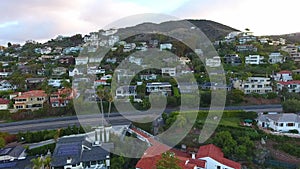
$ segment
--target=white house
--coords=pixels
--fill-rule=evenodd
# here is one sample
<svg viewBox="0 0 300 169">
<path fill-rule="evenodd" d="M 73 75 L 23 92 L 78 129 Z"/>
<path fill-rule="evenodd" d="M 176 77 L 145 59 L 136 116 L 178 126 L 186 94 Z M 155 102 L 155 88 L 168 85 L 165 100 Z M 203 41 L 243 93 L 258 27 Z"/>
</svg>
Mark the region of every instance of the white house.
<svg viewBox="0 0 300 169">
<path fill-rule="evenodd" d="M 250 56 L 246 56 L 245 59 L 245 64 L 258 65 L 263 63 L 263 61 L 264 57 L 259 55 L 248 55 Z"/>
<path fill-rule="evenodd" d="M 282 63 L 286 61 L 285 60 L 283 56 L 282 57 L 281 53 L 277 52 L 272 52 L 274 53 L 270 53 L 269 58 L 269 63 L 274 64 L 278 63 Z"/>
<path fill-rule="evenodd" d="M 128 60 L 130 63 L 135 63 L 133 64 L 141 65 L 143 61 L 143 59 L 142 58 L 138 58 L 133 56 L 130 56 Z"/>
<path fill-rule="evenodd" d="M 168 74 L 168 75 L 173 77 L 176 76 L 176 68 L 171 68 L 167 67 L 165 68 L 161 68 L 162 74 L 163 75 Z"/>
<path fill-rule="evenodd" d="M 283 81 L 285 82 L 293 80 L 292 73 L 291 71 L 283 70 L 284 71 L 277 72 L 275 76 L 274 75 L 274 80 L 277 81 Z"/>
<path fill-rule="evenodd" d="M 157 79 L 157 75 L 155 74 L 152 74 L 148 75 L 140 75 L 140 79 L 143 80 L 156 80 Z"/>
<path fill-rule="evenodd" d="M 152 83 L 147 83 L 146 85 L 146 89 L 147 93 L 161 93 L 165 95 L 170 95 L 172 91 L 172 85 L 168 82 L 154 82 Z"/>
<path fill-rule="evenodd" d="M 75 64 L 78 65 L 84 65 L 88 63 L 89 59 L 88 57 L 76 57 L 75 60 Z"/>
<path fill-rule="evenodd" d="M 10 101 L 6 99 L 0 98 L 0 110 L 7 110 L 9 107 L 9 103 Z"/>
<path fill-rule="evenodd" d="M 83 69 L 77 68 L 73 68 L 75 69 L 69 70 L 69 76 L 72 77 L 76 75 L 83 75 L 84 73 Z"/>
<path fill-rule="evenodd" d="M 95 80 L 94 83 L 94 88 L 96 88 L 101 85 L 105 85 L 103 86 L 107 85 L 111 84 L 106 81 L 108 80 Z"/>
<path fill-rule="evenodd" d="M 206 61 L 206 66 L 211 67 L 217 67 L 221 66 L 221 60 L 219 56 L 215 56 L 212 58 L 207 58 Z"/>
<path fill-rule="evenodd" d="M 266 114 L 260 113 L 257 119 L 258 125 L 263 128 L 270 128 L 274 130 L 274 131 L 283 132 L 288 132 L 292 130 L 297 130 L 300 134 L 300 116 L 296 114 L 292 113 L 270 114 Z"/>
<path fill-rule="evenodd" d="M 0 91 L 5 91 L 12 90 L 16 89 L 16 87 L 12 85 L 9 81 L 5 80 L 1 80 L 0 83 Z"/>
<path fill-rule="evenodd" d="M 288 92 L 300 93 L 300 81 L 298 80 L 294 80 L 290 81 L 281 81 L 277 82 L 277 90 L 279 91 L 283 90 L 284 87 L 287 88 Z"/>
<path fill-rule="evenodd" d="M 7 147 L 0 149 L 0 163 L 4 163 L 10 161 L 24 160 L 26 157 L 25 148 L 23 146 L 19 145 L 18 146 L 12 147 Z"/>
<path fill-rule="evenodd" d="M 171 50 L 172 48 L 172 44 L 170 43 L 166 43 L 164 44 L 160 44 L 160 50 L 162 51 L 163 50 L 167 50 L 165 49 Z"/>
<path fill-rule="evenodd" d="M 121 86 L 116 89 L 115 97 L 117 98 L 121 98 L 133 96 L 135 99 L 135 97 L 137 94 L 136 90 L 136 86 Z"/>
<path fill-rule="evenodd" d="M 129 52 L 135 49 L 136 48 L 136 44 L 134 43 L 127 43 L 129 44 L 125 44 L 123 50 L 123 52 Z"/>
<path fill-rule="evenodd" d="M 62 83 L 64 80 L 68 82 L 70 82 L 70 80 L 68 79 L 49 79 L 48 82 L 49 87 L 50 86 L 57 87 L 61 87 Z"/>
<path fill-rule="evenodd" d="M 87 72 L 87 74 L 94 74 L 92 75 L 99 74 L 104 74 L 105 73 L 105 69 L 102 69 L 96 66 L 92 66 L 94 67 L 88 67 Z"/>
<path fill-rule="evenodd" d="M 234 82 L 233 81 L 234 88 L 242 90 L 246 94 L 256 93 L 260 94 L 264 94 L 270 92 L 272 92 L 272 90 L 270 78 L 260 77 L 250 77 L 245 81 L 238 80 Z"/>
<path fill-rule="evenodd" d="M 100 78 L 102 80 L 107 80 L 112 79 L 112 75 L 108 74 L 109 75 L 105 75 Z"/>
</svg>

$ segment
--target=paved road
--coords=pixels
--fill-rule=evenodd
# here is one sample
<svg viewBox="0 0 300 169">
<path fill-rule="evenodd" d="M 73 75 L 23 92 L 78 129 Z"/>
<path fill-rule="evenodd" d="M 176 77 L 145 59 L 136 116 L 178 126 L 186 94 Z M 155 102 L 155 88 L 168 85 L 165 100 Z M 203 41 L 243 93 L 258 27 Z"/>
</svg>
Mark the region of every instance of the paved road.
<svg viewBox="0 0 300 169">
<path fill-rule="evenodd" d="M 63 117 L 59 117 L 43 119 L 31 120 L 16 122 L 8 123 L 4 123 L 0 124 L 0 131 L 4 132 L 15 133 L 27 131 L 38 131 L 48 129 L 54 129 L 67 127 L 70 125 L 86 125 L 95 126 L 101 124 L 100 115 L 98 114 L 91 115 L 86 115 Z M 267 111 L 282 111 L 281 105 L 259 105 L 255 106 L 236 106 L 226 107 L 225 110 L 237 110 L 254 111 L 258 112 Z M 125 125 L 130 123 L 130 120 L 122 116 L 118 113 L 112 113 L 109 118 L 112 125 Z M 139 119 L 152 118 L 157 117 L 157 114 L 147 113 L 141 113 L 137 114 L 129 113 L 121 113 L 126 115 L 129 118 L 135 119 Z M 177 109 L 167 109 L 164 111 L 168 113 Z M 201 108 L 201 110 L 206 110 L 209 108 Z"/>
</svg>

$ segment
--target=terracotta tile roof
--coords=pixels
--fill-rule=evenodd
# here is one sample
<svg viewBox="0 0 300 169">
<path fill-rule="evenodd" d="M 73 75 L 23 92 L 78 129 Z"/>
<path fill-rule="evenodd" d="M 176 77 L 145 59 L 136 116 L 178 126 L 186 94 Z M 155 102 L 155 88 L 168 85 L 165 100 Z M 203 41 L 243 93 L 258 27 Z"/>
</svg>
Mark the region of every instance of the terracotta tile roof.
<svg viewBox="0 0 300 169">
<path fill-rule="evenodd" d="M 238 163 L 228 159 L 224 158 L 224 155 L 221 149 L 218 147 L 212 144 L 208 144 L 210 145 L 201 146 L 198 151 L 197 156 L 197 158 L 200 158 L 209 157 L 227 166 L 231 167 L 235 169 L 241 169 L 241 164 Z"/>
<path fill-rule="evenodd" d="M 0 98 L 0 104 L 9 104 L 10 101 L 6 99 Z"/>
<path fill-rule="evenodd" d="M 33 90 L 31 91 L 25 92 L 21 94 L 21 95 L 14 98 L 15 99 L 21 99 L 31 97 L 45 97 L 48 95 L 44 92 L 46 91 L 40 90 Z"/>
<path fill-rule="evenodd" d="M 281 81 L 277 82 L 278 84 L 285 85 L 299 84 L 300 84 L 300 80 L 294 80 L 290 81 L 286 81 L 288 82 Z"/>
<path fill-rule="evenodd" d="M 281 71 L 276 74 L 292 74 L 292 71 L 284 70 Z"/>
</svg>

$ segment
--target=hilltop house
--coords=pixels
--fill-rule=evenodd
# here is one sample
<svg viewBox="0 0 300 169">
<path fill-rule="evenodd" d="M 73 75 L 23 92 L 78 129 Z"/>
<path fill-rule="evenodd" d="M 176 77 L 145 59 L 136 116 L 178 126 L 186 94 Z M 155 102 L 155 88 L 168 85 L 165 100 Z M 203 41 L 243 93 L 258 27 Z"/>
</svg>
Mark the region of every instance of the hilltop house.
<svg viewBox="0 0 300 169">
<path fill-rule="evenodd" d="M 53 68 L 52 71 L 52 76 L 61 76 L 67 73 L 67 68 L 63 67 L 55 67 L 57 68 Z"/>
<path fill-rule="evenodd" d="M 292 80 L 290 81 L 281 81 L 277 82 L 277 91 L 280 91 L 284 89 L 282 88 L 286 88 L 288 91 L 289 92 L 300 93 L 300 81 L 298 80 Z"/>
<path fill-rule="evenodd" d="M 6 110 L 10 107 L 9 106 L 10 101 L 6 99 L 0 98 L 0 110 Z"/>
<path fill-rule="evenodd" d="M 142 74 L 144 75 L 140 75 L 140 79 L 143 80 L 156 80 L 157 79 L 157 75 L 155 74 Z"/>
<path fill-rule="evenodd" d="M 67 106 L 67 105 L 70 101 L 76 97 L 76 93 L 75 90 L 73 90 L 69 88 L 65 88 L 61 89 L 58 89 L 58 91 L 51 94 L 50 97 L 50 103 L 52 107 L 63 107 Z"/>
<path fill-rule="evenodd" d="M 88 57 L 76 57 L 75 60 L 75 64 L 78 65 L 86 65 L 88 63 L 89 59 Z"/>
<path fill-rule="evenodd" d="M 264 57 L 259 55 L 248 55 L 250 56 L 246 56 L 245 59 L 245 64 L 256 65 L 263 64 L 264 62 L 263 61 Z"/>
<path fill-rule="evenodd" d="M 285 62 L 285 58 L 282 56 L 280 52 L 272 52 L 274 53 L 270 53 L 269 58 L 269 63 L 272 64 L 281 63 Z"/>
<path fill-rule="evenodd" d="M 13 104 L 15 110 L 24 109 L 28 109 L 33 110 L 38 109 L 43 107 L 43 105 L 47 100 L 47 94 L 42 90 L 33 90 L 31 91 L 30 91 L 22 93 L 20 91 L 17 96 L 13 98 L 14 102 L 14 106 Z"/>
<path fill-rule="evenodd" d="M 19 145 L 15 146 L 10 146 L 3 148 L 0 149 L 0 164 L 2 163 L 6 163 L 12 161 L 18 160 L 22 160 L 26 158 L 25 148 L 23 146 Z"/>
<path fill-rule="evenodd" d="M 221 66 L 221 60 L 219 56 L 215 56 L 212 58 L 206 58 L 206 63 L 205 61 L 206 65 L 206 66 L 211 67 L 217 67 Z"/>
<path fill-rule="evenodd" d="M 116 89 L 116 93 L 115 97 L 117 98 L 121 98 L 133 96 L 135 98 L 137 94 L 136 90 L 136 86 L 121 86 Z"/>
<path fill-rule="evenodd" d="M 161 68 L 162 75 L 168 75 L 172 77 L 176 76 L 176 68 L 172 68 L 166 67 L 165 68 Z"/>
<path fill-rule="evenodd" d="M 5 80 L 1 80 L 0 83 L 0 91 L 5 91 L 12 90 L 16 89 L 16 87 L 12 85 L 9 81 Z"/>
<path fill-rule="evenodd" d="M 233 83 L 234 88 L 242 90 L 245 94 L 257 93 L 258 94 L 264 94 L 270 92 L 272 92 L 271 81 L 270 83 L 270 78 L 260 77 L 249 77 L 246 81 L 236 80 Z"/>
<path fill-rule="evenodd" d="M 224 63 L 227 64 L 231 64 L 232 66 L 236 66 L 241 64 L 242 62 L 241 58 L 236 54 L 228 54 L 230 55 L 226 55 L 224 58 Z"/>
<path fill-rule="evenodd" d="M 275 76 L 274 75 L 274 80 L 277 81 L 281 81 L 285 82 L 293 80 L 292 73 L 291 71 L 283 70 L 284 71 L 277 72 Z"/>
<path fill-rule="evenodd" d="M 43 78 L 26 78 L 25 82 L 26 84 L 26 89 L 29 90 L 33 90 L 37 88 L 37 87 L 42 85 L 42 83 L 47 79 Z"/>
<path fill-rule="evenodd" d="M 245 44 L 241 45 L 236 45 L 236 51 L 239 52 L 257 52 L 257 48 L 252 45 L 253 44 L 247 45 L 248 44 Z"/>
<path fill-rule="evenodd" d="M 172 44 L 170 43 L 166 43 L 164 44 L 160 44 L 160 51 L 165 50 L 171 50 L 172 48 Z"/>
<path fill-rule="evenodd" d="M 283 132 L 288 132 L 292 130 L 297 130 L 300 134 L 300 116 L 296 114 L 292 113 L 271 114 L 266 114 L 260 113 L 257 119 L 258 125 L 259 126 L 263 128 L 270 128 L 274 130 L 274 131 Z"/>
<path fill-rule="evenodd" d="M 147 93 L 162 93 L 164 95 L 171 95 L 172 89 L 172 85 L 168 82 L 153 82 L 151 83 L 147 83 L 146 85 L 146 89 Z"/>
<path fill-rule="evenodd" d="M 75 58 L 72 56 L 68 55 L 66 56 L 61 56 L 58 60 L 59 63 L 63 65 L 69 66 L 70 65 L 74 65 L 75 63 Z"/>
</svg>

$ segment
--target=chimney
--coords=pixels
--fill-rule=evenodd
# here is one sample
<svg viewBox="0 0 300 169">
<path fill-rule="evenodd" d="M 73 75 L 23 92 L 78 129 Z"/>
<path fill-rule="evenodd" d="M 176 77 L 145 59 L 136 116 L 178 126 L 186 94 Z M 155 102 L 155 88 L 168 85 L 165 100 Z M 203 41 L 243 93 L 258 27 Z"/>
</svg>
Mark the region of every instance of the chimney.
<svg viewBox="0 0 300 169">
<path fill-rule="evenodd" d="M 192 155 L 192 159 L 196 159 L 196 155 L 193 151 Z"/>
<path fill-rule="evenodd" d="M 70 158 L 69 156 L 67 159 L 67 164 L 71 164 L 72 160 L 71 156 Z"/>
<path fill-rule="evenodd" d="M 106 157 L 106 167 L 109 168 L 110 168 L 110 156 L 108 154 Z"/>
</svg>

